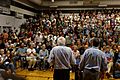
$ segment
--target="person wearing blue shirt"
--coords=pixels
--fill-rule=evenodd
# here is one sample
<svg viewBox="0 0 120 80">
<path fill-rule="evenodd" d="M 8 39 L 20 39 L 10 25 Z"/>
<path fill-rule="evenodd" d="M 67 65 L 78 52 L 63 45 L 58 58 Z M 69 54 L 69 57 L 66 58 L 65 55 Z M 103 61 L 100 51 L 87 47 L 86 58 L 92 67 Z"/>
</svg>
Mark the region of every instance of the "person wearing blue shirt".
<svg viewBox="0 0 120 80">
<path fill-rule="evenodd" d="M 39 57 L 42 63 L 43 62 L 42 66 L 41 64 L 41 69 L 45 70 L 46 68 L 47 70 L 47 61 L 49 56 L 48 51 L 46 48 L 46 45 L 44 44 L 43 43 L 42 48 L 39 52 Z"/>
<path fill-rule="evenodd" d="M 16 66 L 17 68 L 16 61 L 21 60 L 21 58 L 20 60 L 21 56 L 26 56 L 26 52 L 27 48 L 25 46 L 24 48 L 24 43 L 21 43 L 20 46 L 16 52 L 16 53 L 13 58 L 13 63 L 16 69 Z"/>
<path fill-rule="evenodd" d="M 100 79 L 100 75 L 101 71 L 104 75 L 104 73 L 107 69 L 107 62 L 103 52 L 102 51 L 98 49 L 99 43 L 99 39 L 95 38 L 92 40 L 92 45 L 93 47 L 86 49 L 84 53 L 81 58 L 80 64 L 79 65 L 79 69 L 82 75 L 81 75 L 83 80 L 99 80 Z"/>
</svg>

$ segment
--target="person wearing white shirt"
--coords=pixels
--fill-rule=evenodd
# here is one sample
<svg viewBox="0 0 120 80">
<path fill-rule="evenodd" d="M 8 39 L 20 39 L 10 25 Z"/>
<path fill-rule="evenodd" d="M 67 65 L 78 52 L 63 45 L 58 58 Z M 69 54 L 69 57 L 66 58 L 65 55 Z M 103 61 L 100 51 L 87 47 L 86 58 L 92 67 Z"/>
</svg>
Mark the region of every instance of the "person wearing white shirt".
<svg viewBox="0 0 120 80">
<path fill-rule="evenodd" d="M 78 51 L 78 47 L 75 45 L 74 44 L 73 53 L 76 60 L 76 64 L 79 64 L 80 60 L 80 52 Z"/>
<path fill-rule="evenodd" d="M 36 51 L 33 47 L 33 45 L 30 45 L 28 49 L 27 50 L 27 60 L 29 64 L 28 68 L 34 68 L 34 67 L 36 63 Z"/>
<path fill-rule="evenodd" d="M 41 43 L 43 41 L 43 37 L 42 33 L 38 32 L 38 35 L 36 35 L 35 40 L 36 43 Z"/>
</svg>

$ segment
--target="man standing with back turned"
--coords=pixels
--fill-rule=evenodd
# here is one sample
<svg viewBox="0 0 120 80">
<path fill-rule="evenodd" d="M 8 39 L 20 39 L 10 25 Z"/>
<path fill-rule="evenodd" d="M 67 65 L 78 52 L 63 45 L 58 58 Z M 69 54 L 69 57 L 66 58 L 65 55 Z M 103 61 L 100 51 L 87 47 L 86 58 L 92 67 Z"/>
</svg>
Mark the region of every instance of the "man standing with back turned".
<svg viewBox="0 0 120 80">
<path fill-rule="evenodd" d="M 74 65 L 75 63 L 75 59 L 72 51 L 71 48 L 65 46 L 65 43 L 66 41 L 64 37 L 59 37 L 57 41 L 58 46 L 55 47 L 51 50 L 50 55 L 48 61 L 50 64 L 51 65 L 55 66 L 54 67 L 54 75 L 53 76 L 54 80 L 69 80 L 70 78 L 70 73 L 71 65 Z"/>
<path fill-rule="evenodd" d="M 104 53 L 100 50 L 98 49 L 99 43 L 99 39 L 95 38 L 94 37 L 92 44 L 94 46 L 88 49 L 87 48 L 83 55 L 81 59 L 81 61 L 79 65 L 80 72 L 83 72 L 82 75 L 83 80 L 99 80 L 100 79 L 100 75 L 101 71 L 103 76 L 104 74 L 104 73 L 107 69 L 107 63 Z"/>
</svg>

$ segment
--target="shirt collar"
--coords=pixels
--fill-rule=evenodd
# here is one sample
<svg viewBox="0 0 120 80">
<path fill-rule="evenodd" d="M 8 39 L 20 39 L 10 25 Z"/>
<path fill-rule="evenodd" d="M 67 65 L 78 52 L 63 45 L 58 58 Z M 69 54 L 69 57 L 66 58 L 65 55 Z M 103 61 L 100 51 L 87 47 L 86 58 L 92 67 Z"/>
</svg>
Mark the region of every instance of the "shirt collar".
<svg viewBox="0 0 120 80">
<path fill-rule="evenodd" d="M 98 49 L 98 47 L 92 46 L 92 48 Z"/>
</svg>

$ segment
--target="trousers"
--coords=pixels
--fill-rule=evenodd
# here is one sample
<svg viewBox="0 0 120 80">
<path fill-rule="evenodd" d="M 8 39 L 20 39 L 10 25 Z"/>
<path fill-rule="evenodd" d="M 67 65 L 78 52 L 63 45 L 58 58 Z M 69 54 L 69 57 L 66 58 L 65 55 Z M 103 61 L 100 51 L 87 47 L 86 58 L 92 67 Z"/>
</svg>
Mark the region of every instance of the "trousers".
<svg viewBox="0 0 120 80">
<path fill-rule="evenodd" d="M 83 80 L 99 80 L 100 76 L 100 72 L 92 70 L 86 69 L 84 69 L 83 72 Z"/>
<path fill-rule="evenodd" d="M 70 70 L 68 69 L 54 69 L 53 79 L 54 78 L 53 80 L 70 80 Z"/>
</svg>

